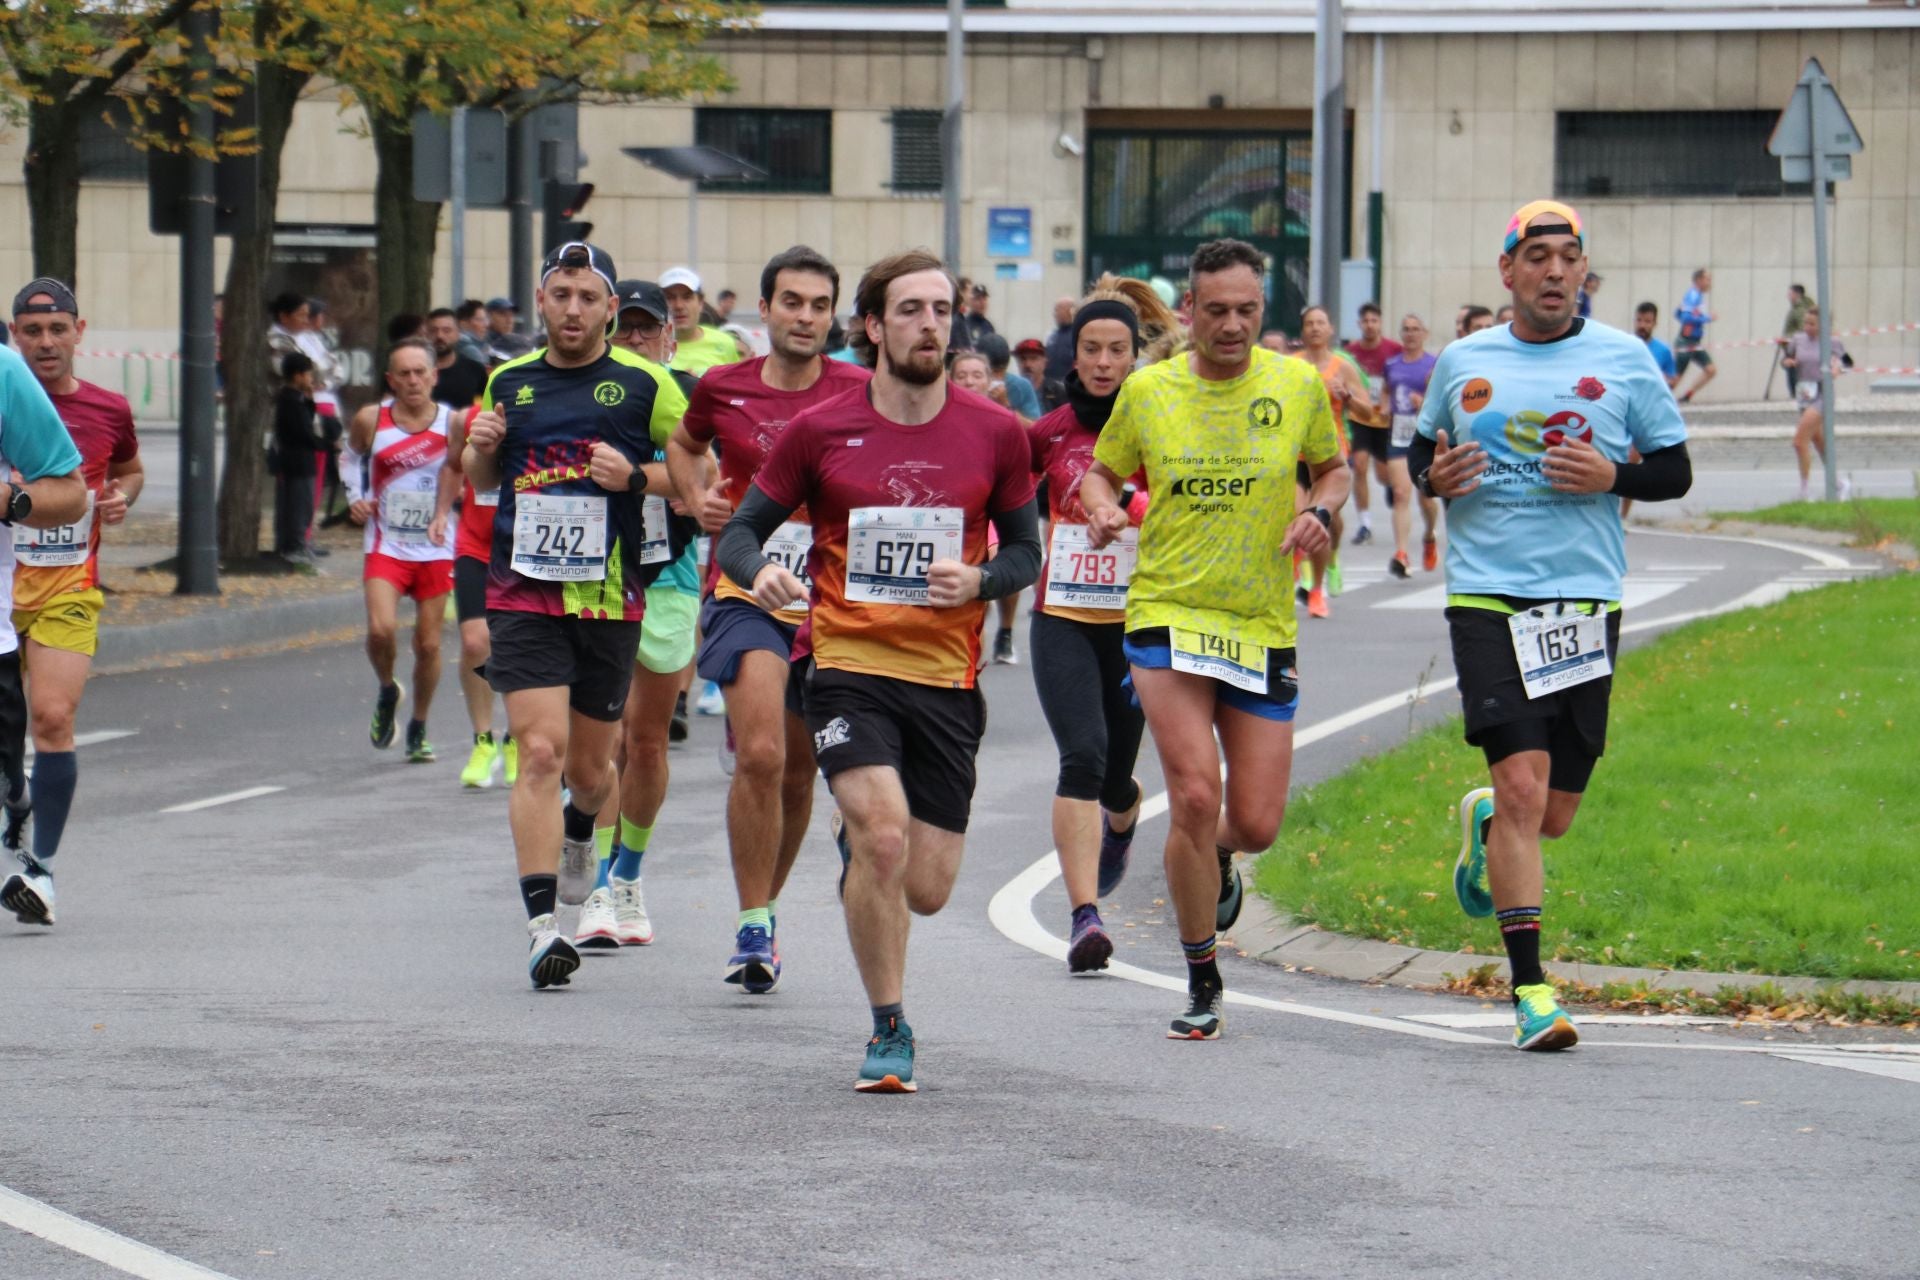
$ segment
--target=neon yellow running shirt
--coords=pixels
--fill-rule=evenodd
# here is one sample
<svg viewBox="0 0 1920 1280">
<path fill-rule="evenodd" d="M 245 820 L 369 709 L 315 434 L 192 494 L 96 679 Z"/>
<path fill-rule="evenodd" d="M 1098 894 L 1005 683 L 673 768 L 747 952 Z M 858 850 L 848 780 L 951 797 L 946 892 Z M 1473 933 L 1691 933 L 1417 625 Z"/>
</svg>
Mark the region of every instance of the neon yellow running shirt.
<svg viewBox="0 0 1920 1280">
<path fill-rule="evenodd" d="M 1325 462 L 1341 456 L 1336 421 L 1320 374 L 1305 361 L 1256 348 L 1248 372 L 1228 381 L 1208 381 L 1193 374 L 1187 355 L 1161 362 L 1128 376 L 1095 450 L 1095 459 L 1122 477 L 1144 469 L 1153 499 L 1141 528 L 1140 553 L 1127 599 L 1126 628 L 1178 627 L 1281 649 L 1297 643 L 1291 558 L 1279 550 L 1295 514 L 1295 464 Z"/>
</svg>

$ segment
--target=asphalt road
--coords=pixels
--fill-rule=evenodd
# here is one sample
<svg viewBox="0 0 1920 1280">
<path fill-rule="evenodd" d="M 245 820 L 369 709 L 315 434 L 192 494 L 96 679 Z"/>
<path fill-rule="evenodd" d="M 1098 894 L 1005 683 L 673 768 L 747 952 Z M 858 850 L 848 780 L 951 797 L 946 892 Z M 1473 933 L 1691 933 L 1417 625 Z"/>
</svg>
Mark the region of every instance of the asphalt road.
<svg viewBox="0 0 1920 1280">
<path fill-rule="evenodd" d="M 914 932 L 906 1003 L 920 1043 L 916 1097 L 854 1094 L 867 1016 L 837 912 L 825 800 L 780 914 L 786 975 L 775 996 L 749 999 L 720 981 L 733 923 L 713 720 L 697 721 L 645 867 L 656 944 L 590 960 L 567 990 L 531 991 L 501 794 L 458 792 L 462 715 L 450 681 L 432 715 L 442 763 L 414 768 L 364 738 L 372 682 L 357 648 L 341 647 L 95 681 L 81 715 L 83 732 L 133 732 L 84 747 L 80 799 L 61 860 L 58 928 L 0 927 L 0 1045 L 11 1104 L 0 1111 L 0 1278 L 197 1276 L 292 1277 L 732 1276 L 1621 1275 L 1913 1276 L 1920 1126 L 1920 1042 L 1907 1035 L 1590 1024 L 1578 1051 L 1548 1058 L 1512 1052 L 1497 1009 L 1451 997 L 1346 984 L 1227 958 L 1229 987 L 1264 1003 L 1232 1006 L 1221 1043 L 1172 1043 L 1161 1034 L 1180 996 L 1119 975 L 1073 981 L 1043 949 L 1065 929 L 1066 903 L 1043 869 L 1054 758 L 1025 665 L 987 673 L 991 718 L 967 862 L 951 906 Z M 1383 581 L 1383 551 L 1349 552 L 1349 592 L 1304 632 L 1301 784 L 1324 776 L 1453 708 L 1450 692 L 1409 707 L 1404 690 L 1451 675 L 1433 579 Z M 1629 629 L 1855 572 L 1787 549 L 1635 531 Z M 1146 826 L 1132 876 L 1108 904 L 1123 961 L 1176 983 L 1180 969 L 1155 852 L 1164 818 Z M 281 789 L 186 812 L 162 811 L 258 788 Z M 164 1253 L 113 1244 L 90 1223 Z"/>
</svg>

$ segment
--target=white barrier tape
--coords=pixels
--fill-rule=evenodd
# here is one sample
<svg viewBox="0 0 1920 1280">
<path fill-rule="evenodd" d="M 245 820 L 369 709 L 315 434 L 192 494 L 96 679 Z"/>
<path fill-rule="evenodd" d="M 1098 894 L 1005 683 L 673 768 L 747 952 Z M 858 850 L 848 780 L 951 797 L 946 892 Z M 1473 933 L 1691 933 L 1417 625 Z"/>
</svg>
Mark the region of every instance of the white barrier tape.
<svg viewBox="0 0 1920 1280">
<path fill-rule="evenodd" d="M 1896 324 L 1863 327 L 1833 332 L 1832 337 L 1853 337 L 1910 332 L 1920 330 L 1920 322 L 1904 322 Z M 1725 350 L 1774 346 L 1784 341 L 1784 336 L 1702 344 L 1705 350 Z"/>
</svg>

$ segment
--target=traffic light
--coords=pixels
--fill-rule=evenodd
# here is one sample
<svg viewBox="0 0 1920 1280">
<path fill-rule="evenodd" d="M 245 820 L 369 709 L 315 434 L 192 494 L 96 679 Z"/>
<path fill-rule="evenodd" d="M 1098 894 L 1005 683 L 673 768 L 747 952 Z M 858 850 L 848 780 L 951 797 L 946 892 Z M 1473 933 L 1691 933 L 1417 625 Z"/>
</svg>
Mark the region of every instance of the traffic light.
<svg viewBox="0 0 1920 1280">
<path fill-rule="evenodd" d="M 593 223 L 578 220 L 579 215 L 590 199 L 595 189 L 594 184 L 548 180 L 543 185 L 544 250 L 549 251 L 567 242 L 588 240 L 593 229 Z"/>
</svg>

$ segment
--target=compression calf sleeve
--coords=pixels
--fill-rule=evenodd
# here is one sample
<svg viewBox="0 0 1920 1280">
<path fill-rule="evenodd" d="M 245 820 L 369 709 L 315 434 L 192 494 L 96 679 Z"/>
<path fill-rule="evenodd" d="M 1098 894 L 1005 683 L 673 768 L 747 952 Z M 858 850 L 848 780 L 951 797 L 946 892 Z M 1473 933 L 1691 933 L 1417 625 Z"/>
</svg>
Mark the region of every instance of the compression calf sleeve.
<svg viewBox="0 0 1920 1280">
<path fill-rule="evenodd" d="M 77 754 L 73 751 L 37 753 L 31 774 L 30 792 L 35 824 L 32 840 L 34 860 L 44 865 L 58 852 L 77 784 Z"/>
</svg>

